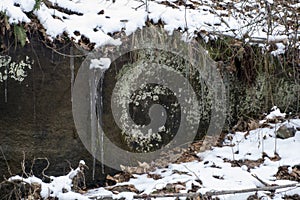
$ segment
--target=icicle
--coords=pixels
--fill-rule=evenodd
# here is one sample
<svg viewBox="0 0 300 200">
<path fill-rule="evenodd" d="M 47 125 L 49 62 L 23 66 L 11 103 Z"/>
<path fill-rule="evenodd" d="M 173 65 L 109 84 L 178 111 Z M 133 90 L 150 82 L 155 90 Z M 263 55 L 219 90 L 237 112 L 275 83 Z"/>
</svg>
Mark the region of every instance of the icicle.
<svg viewBox="0 0 300 200">
<path fill-rule="evenodd" d="M 35 82 L 35 66 L 33 66 L 32 69 L 32 78 L 33 80 L 32 79 L 33 94 L 32 92 L 33 96 L 33 116 L 34 126 L 37 127 L 37 122 L 36 118 L 37 120 L 36 107 L 36 89 L 35 85 L 36 87 Z"/>
<path fill-rule="evenodd" d="M 98 115 L 99 124 L 102 128 L 103 127 L 102 124 L 103 104 L 103 86 L 104 74 L 106 70 L 107 69 L 101 69 L 101 74 L 99 82 L 99 114 L 98 112 L 99 116 Z M 100 131 L 100 149 L 101 167 L 101 171 L 103 175 L 105 173 L 104 166 L 104 133 L 103 131 Z"/>
<path fill-rule="evenodd" d="M 104 75 L 105 71 L 109 68 L 111 61 L 109 58 L 101 58 L 99 59 L 95 59 L 91 60 L 90 69 L 89 83 L 90 89 L 90 105 L 91 117 L 90 115 L 91 121 L 91 141 L 92 153 L 94 158 L 93 165 L 93 180 L 95 175 L 96 153 L 100 153 L 101 171 L 103 175 L 105 173 L 104 158 L 104 134 L 103 130 L 98 126 L 102 126 L 103 102 L 103 85 Z M 96 115 L 96 105 L 97 105 L 97 109 L 98 113 L 98 118 Z M 99 86 L 99 90 L 97 94 L 97 86 Z M 100 72 L 100 77 L 95 75 L 99 75 L 98 72 Z M 96 100 L 98 100 L 97 104 L 96 104 Z M 100 144 L 100 150 L 98 147 Z"/>
<path fill-rule="evenodd" d="M 70 59 L 70 63 L 71 77 L 71 102 L 73 102 L 72 95 L 73 97 L 73 93 L 74 77 L 74 59 L 73 55 L 74 55 L 73 49 L 73 45 L 71 45 L 70 48 L 70 55 L 71 55 Z"/>
<path fill-rule="evenodd" d="M 6 77 L 5 82 L 5 87 L 4 91 L 5 95 L 4 93 L 5 97 L 5 103 L 7 103 L 7 87 L 8 73 L 7 64 L 5 67 L 6 74 L 5 72 Z"/>
<path fill-rule="evenodd" d="M 5 81 L 5 87 L 4 91 L 5 95 L 5 103 L 7 103 L 7 78 Z"/>
<path fill-rule="evenodd" d="M 91 69 L 90 72 L 91 72 L 89 77 L 90 95 L 90 111 L 91 129 L 91 143 L 93 159 L 93 168 L 92 173 L 93 181 L 95 178 L 95 173 L 96 157 L 97 147 L 95 139 L 97 138 L 96 133 L 97 129 L 96 128 L 97 122 L 96 124 L 96 119 L 95 100 L 95 69 Z"/>
</svg>

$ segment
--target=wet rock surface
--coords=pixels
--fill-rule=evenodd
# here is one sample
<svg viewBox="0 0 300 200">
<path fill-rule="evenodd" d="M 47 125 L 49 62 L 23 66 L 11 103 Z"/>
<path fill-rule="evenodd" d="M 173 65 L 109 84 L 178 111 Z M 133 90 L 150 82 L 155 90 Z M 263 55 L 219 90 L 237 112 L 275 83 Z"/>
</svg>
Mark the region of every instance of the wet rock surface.
<svg viewBox="0 0 300 200">
<path fill-rule="evenodd" d="M 38 42 L 34 39 L 22 49 L 20 48 L 11 48 L 9 54 L 14 60 L 22 59 L 27 55 L 35 61 L 31 70 L 27 71 L 28 76 L 24 81 L 20 83 L 10 79 L 7 82 L 7 103 L 4 96 L 5 84 L 0 83 L 0 151 L 0 181 L 5 177 L 17 174 L 22 174 L 21 163 L 25 155 L 25 163 L 26 171 L 30 173 L 31 165 L 34 176 L 42 177 L 42 171 L 47 165 L 47 161 L 39 160 L 32 167 L 32 160 L 35 158 L 47 157 L 49 161 L 50 165 L 45 174 L 56 176 L 65 175 L 70 169 L 69 161 L 74 169 L 79 160 L 85 160 L 87 165 L 90 167 L 86 174 L 88 184 L 92 183 L 92 174 L 93 158 L 83 145 L 77 134 L 74 124 L 72 113 L 71 92 L 71 85 L 70 58 L 62 56 L 45 47 L 42 43 Z M 102 176 L 99 162 L 96 165 L 95 180 L 100 180 Z M 75 69 L 79 68 L 83 58 L 75 58 Z M 70 54 L 69 45 L 59 50 L 63 53 Z"/>
<path fill-rule="evenodd" d="M 47 48 L 41 43 L 31 39 L 31 43 L 23 48 L 11 48 L 9 54 L 16 60 L 21 59 L 27 55 L 35 61 L 32 69 L 28 71 L 28 77 L 21 83 L 10 80 L 7 83 L 7 103 L 4 96 L 5 85 L 0 83 L 0 145 L 1 149 L 0 158 L 0 180 L 3 179 L 3 176 L 10 177 L 10 170 L 12 174 L 22 174 L 21 164 L 25 153 L 26 160 L 25 164 L 26 170 L 30 171 L 32 161 L 34 157 L 47 157 L 50 163 L 50 166 L 45 173 L 50 175 L 57 176 L 66 174 L 70 170 L 68 161 L 75 167 L 79 160 L 83 159 L 90 168 L 86 174 L 88 183 L 92 183 L 92 176 L 93 158 L 82 143 L 75 128 L 72 114 L 70 58 L 62 56 Z M 227 112 L 228 116 L 224 129 L 230 127 L 230 124 L 234 124 L 234 120 L 238 120 L 240 115 L 248 115 L 254 117 L 251 109 L 258 113 L 267 112 L 271 106 L 267 93 L 262 92 L 258 94 L 259 88 L 252 86 L 247 88 L 245 84 L 237 79 L 238 74 L 222 72 L 228 92 L 229 103 Z M 128 149 L 125 145 L 124 138 L 120 137 L 120 129 L 113 120 L 111 113 L 111 92 L 115 86 L 116 76 L 124 64 L 131 63 L 130 56 L 125 55 L 115 61 L 105 74 L 105 78 L 103 84 L 103 94 L 105 97 L 103 100 L 103 127 L 104 131 L 110 139 L 120 147 Z M 299 101 L 296 91 L 298 91 L 300 85 L 296 85 L 290 90 L 283 90 L 291 96 L 285 99 L 284 103 L 281 103 L 281 96 L 276 90 L 274 93 L 278 94 L 278 100 L 273 103 L 284 106 L 288 105 L 297 105 L 293 107 L 291 106 L 291 112 L 298 109 L 297 104 L 290 103 Z M 135 122 L 148 125 L 147 117 L 142 119 L 149 107 L 145 106 L 145 112 L 135 112 L 136 104 L 132 104 L 130 108 L 132 117 L 136 114 Z M 43 161 L 38 161 L 33 166 L 33 174 L 41 177 L 42 171 L 47 164 Z M 207 121 L 210 117 L 210 112 L 202 113 L 202 120 L 199 127 L 207 128 Z M 100 163 L 96 164 L 95 179 L 102 179 L 101 167 Z M 75 58 L 75 72 L 78 70 L 84 58 Z M 70 51 L 68 44 L 59 50 L 68 55 Z M 113 172 L 106 167 L 105 173 Z M 266 82 L 264 79 L 255 78 L 259 81 Z M 203 99 L 204 105 L 210 108 Z M 149 101 L 147 101 L 137 103 L 145 104 Z M 255 103 L 260 101 L 262 105 Z M 201 87 L 195 90 L 200 91 Z M 175 121 L 170 120 L 170 124 Z"/>
</svg>

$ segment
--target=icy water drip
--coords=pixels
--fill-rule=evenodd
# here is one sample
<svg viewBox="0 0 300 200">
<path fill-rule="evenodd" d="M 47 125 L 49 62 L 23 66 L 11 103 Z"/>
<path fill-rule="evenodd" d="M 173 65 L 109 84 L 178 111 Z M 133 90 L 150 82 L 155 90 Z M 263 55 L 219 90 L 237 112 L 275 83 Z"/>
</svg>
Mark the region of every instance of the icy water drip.
<svg viewBox="0 0 300 200">
<path fill-rule="evenodd" d="M 103 86 L 104 74 L 106 70 L 107 69 L 102 69 L 101 72 L 100 79 L 98 85 L 97 98 L 98 102 L 97 105 L 98 123 L 102 128 L 103 124 L 102 116 L 103 114 Z M 100 150 L 101 166 L 102 174 L 104 174 L 105 173 L 103 161 L 104 161 L 104 144 L 103 146 L 104 140 L 104 132 L 102 131 L 100 131 Z"/>
<path fill-rule="evenodd" d="M 5 103 L 7 103 L 7 80 L 6 78 L 5 83 L 4 95 L 5 97 Z"/>
<path fill-rule="evenodd" d="M 73 94 L 72 96 L 74 81 L 74 76 L 75 78 L 74 73 L 74 55 L 73 57 L 74 53 L 73 46 L 70 46 L 70 56 L 71 54 L 70 60 L 70 64 L 71 78 L 70 82 L 71 86 L 71 102 L 73 102 L 73 98 L 72 100 Z"/>
<path fill-rule="evenodd" d="M 100 127 L 102 126 L 103 104 L 103 93 L 102 95 L 103 87 L 104 73 L 108 68 L 110 64 L 110 59 L 102 58 L 98 59 L 91 59 L 89 78 L 90 96 L 90 108 L 91 130 L 91 138 L 92 154 L 94 159 L 93 162 L 93 180 L 95 176 L 95 172 L 97 153 L 100 153 L 101 171 L 103 175 L 105 173 L 104 166 L 104 134 Z"/>
<path fill-rule="evenodd" d="M 97 129 L 96 128 L 97 122 L 96 124 L 95 106 L 95 98 L 96 94 L 94 87 L 95 89 L 95 71 L 93 68 L 90 72 L 89 78 L 90 94 L 90 115 L 91 123 L 90 127 L 91 133 L 91 138 L 92 154 L 94 158 L 93 161 L 93 169 L 92 176 L 94 181 L 95 175 L 95 165 L 96 161 L 95 160 L 97 148 L 96 141 L 95 142 L 96 137 L 96 133 Z"/>
</svg>

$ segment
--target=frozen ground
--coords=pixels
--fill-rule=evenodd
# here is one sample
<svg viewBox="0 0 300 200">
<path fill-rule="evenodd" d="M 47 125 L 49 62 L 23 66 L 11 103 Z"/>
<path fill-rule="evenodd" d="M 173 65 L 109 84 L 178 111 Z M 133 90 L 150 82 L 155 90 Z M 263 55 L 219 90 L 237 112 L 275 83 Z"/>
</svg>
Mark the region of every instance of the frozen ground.
<svg viewBox="0 0 300 200">
<path fill-rule="evenodd" d="M 293 119 L 275 124 L 269 124 L 269 126 L 264 128 L 260 128 L 247 132 L 238 132 L 226 136 L 222 147 L 214 147 L 210 150 L 198 154 L 202 161 L 196 161 L 178 164 L 170 164 L 167 168 L 159 169 L 149 174 L 134 175 L 128 182 L 118 183 L 117 186 L 125 185 L 136 188 L 141 195 L 146 194 L 166 192 L 167 189 L 177 191 L 180 193 L 197 192 L 204 194 L 207 192 L 226 190 L 241 190 L 249 188 L 256 188 L 263 187 L 267 185 L 283 185 L 300 182 L 294 181 L 284 180 L 297 171 L 299 179 L 300 177 L 300 170 L 298 169 L 300 162 L 300 131 L 296 132 L 295 136 L 285 139 L 280 139 L 275 137 L 276 131 L 280 126 L 285 125 L 288 127 L 300 127 L 300 119 Z M 265 199 L 283 199 L 287 195 L 291 195 L 300 194 L 300 188 L 292 187 L 276 190 L 274 193 L 261 191 L 257 193 L 258 197 Z M 129 199 L 136 193 L 122 192 L 116 195 L 104 188 L 99 188 L 88 192 L 85 196 L 91 197 L 98 196 L 111 196 L 115 198 L 119 198 L 123 196 Z M 221 195 L 217 197 L 221 199 L 246 199 L 255 192 L 249 193 Z M 266 118 L 270 118 L 276 116 L 283 116 L 278 109 L 268 115 Z M 279 177 L 280 171 L 284 165 L 287 169 L 287 177 Z M 154 179 L 152 177 L 160 177 Z"/>
<path fill-rule="evenodd" d="M 265 121 L 260 122 L 265 127 L 243 132 L 238 132 L 226 135 L 222 147 L 212 147 L 212 149 L 196 154 L 200 158 L 190 162 L 185 162 L 178 164 L 170 164 L 165 168 L 160 168 L 150 172 L 141 174 L 132 174 L 132 176 L 128 181 L 120 182 L 115 185 L 90 190 L 83 194 L 75 193 L 71 191 L 71 179 L 80 168 L 73 170 L 65 176 L 57 177 L 53 177 L 52 183 L 44 183 L 39 179 L 34 176 L 23 180 L 28 183 L 37 182 L 42 184 L 42 197 L 55 196 L 61 199 L 70 199 L 113 198 L 118 199 L 123 197 L 127 199 L 133 199 L 134 195 L 164 194 L 175 193 L 191 193 L 191 192 L 204 194 L 210 192 L 228 190 L 242 190 L 252 188 L 259 188 L 268 186 L 285 185 L 295 183 L 296 187 L 290 187 L 276 190 L 272 192 L 268 191 L 260 191 L 256 193 L 257 198 L 282 200 L 287 196 L 300 195 L 300 156 L 299 152 L 300 148 L 300 119 L 292 119 L 288 120 L 284 120 L 278 123 L 269 123 Z M 276 132 L 282 125 L 297 130 L 294 136 L 284 139 L 275 138 Z M 245 192 L 247 193 L 218 195 L 218 199 L 246 199 L 251 195 L 255 195 L 255 192 Z M 275 118 L 283 118 L 285 115 L 275 108 L 265 119 L 271 120 Z M 165 197 L 157 199 L 176 199 L 173 197 Z M 11 178 L 11 180 L 22 179 L 17 176 Z"/>
</svg>

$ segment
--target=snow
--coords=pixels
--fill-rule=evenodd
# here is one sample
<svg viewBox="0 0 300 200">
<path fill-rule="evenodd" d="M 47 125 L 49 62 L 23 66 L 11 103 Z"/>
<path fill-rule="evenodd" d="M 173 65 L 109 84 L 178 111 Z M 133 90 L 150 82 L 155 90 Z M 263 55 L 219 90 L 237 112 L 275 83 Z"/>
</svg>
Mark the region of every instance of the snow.
<svg viewBox="0 0 300 200">
<path fill-rule="evenodd" d="M 90 200 L 89 198 L 77 193 L 73 192 L 68 192 L 66 193 L 61 193 L 57 196 L 59 200 L 75 200 L 73 199 L 80 200 Z"/>
<path fill-rule="evenodd" d="M 8 17 L 9 19 L 9 23 L 14 24 L 18 24 L 19 22 L 23 22 L 28 23 L 31 21 L 22 10 L 21 7 L 18 7 L 14 6 L 14 1 L 12 0 L 5 0 L 0 2 L 0 11 L 4 12 Z"/>
<path fill-rule="evenodd" d="M 35 0 L 16 0 L 15 3 L 18 3 L 21 7 L 22 10 L 26 12 L 30 12 L 33 8 L 35 4 Z"/>
<path fill-rule="evenodd" d="M 111 59 L 109 58 L 102 58 L 98 59 L 93 59 L 91 60 L 90 69 L 98 68 L 103 69 L 108 69 L 111 63 Z"/>
<path fill-rule="evenodd" d="M 140 195 L 147 194 L 163 189 L 168 184 L 184 183 L 186 188 L 179 191 L 184 194 L 190 189 L 192 184 L 197 185 L 202 187 L 196 191 L 204 194 L 209 191 L 228 190 L 238 190 L 252 188 L 263 187 L 264 185 L 252 175 L 255 175 L 268 184 L 284 185 L 296 182 L 287 180 L 277 180 L 275 176 L 279 166 L 289 166 L 289 172 L 293 166 L 300 164 L 300 156 L 299 152 L 300 142 L 300 131 L 297 131 L 295 136 L 287 139 L 281 139 L 275 138 L 275 129 L 284 124 L 296 127 L 300 127 L 300 119 L 292 119 L 276 124 L 272 124 L 267 128 L 260 128 L 247 132 L 237 132 L 231 135 L 233 139 L 224 141 L 224 147 L 215 147 L 211 150 L 197 154 L 203 161 L 196 161 L 179 164 L 171 164 L 166 168 L 158 169 L 150 174 L 158 174 L 163 178 L 155 180 L 147 176 L 147 174 L 134 175 L 128 182 L 118 183 L 117 186 L 126 185 L 134 185 L 136 189 L 140 191 Z M 286 188 L 276 190 L 274 197 L 268 196 L 269 192 L 257 192 L 258 196 L 264 199 L 274 199 L 279 200 L 284 199 L 284 195 L 300 194 L 300 188 Z M 123 197 L 130 200 L 135 193 L 122 192 L 117 195 L 113 195 L 110 191 L 106 191 L 104 187 L 95 190 L 91 190 L 85 195 L 89 197 L 102 196 L 109 195 L 114 198 Z M 230 163 L 224 160 L 251 160 L 255 161 L 262 158 L 263 152 L 269 157 L 265 157 L 263 162 L 256 167 L 250 168 L 245 165 L 238 167 L 232 167 Z M 222 195 L 218 196 L 221 200 L 230 199 L 246 199 L 251 195 L 255 194 L 255 192 L 248 193 Z M 281 113 L 277 107 L 274 107 L 272 112 L 267 116 L 272 117 L 285 117 L 284 113 Z M 282 158 L 278 160 L 274 160 L 268 159 L 275 156 L 276 152 Z M 197 182 L 200 178 L 202 185 Z M 275 147 L 275 140 L 277 144 Z M 157 198 L 162 200 L 164 198 Z"/>
<path fill-rule="evenodd" d="M 213 1 L 209 0 L 204 4 L 196 0 L 197 4 L 196 8 L 192 9 L 177 5 L 172 1 L 167 1 L 175 7 L 165 6 L 161 0 L 148 1 L 148 11 L 142 1 L 129 0 L 112 2 L 104 0 L 48 0 L 55 6 L 51 8 L 42 2 L 39 10 L 33 10 L 35 2 L 34 0 L 0 0 L 0 11 L 7 15 L 11 24 L 17 24 L 21 22 L 30 23 L 29 13 L 33 11 L 33 13 L 44 27 L 49 38 L 53 40 L 64 33 L 76 42 L 80 40 L 82 36 L 88 37 L 91 43 L 95 43 L 95 47 L 100 47 L 106 45 L 121 45 L 120 38 L 115 39 L 108 35 L 123 30 L 127 35 L 144 26 L 147 19 L 157 23 L 161 20 L 164 24 L 164 29 L 171 34 L 174 30 L 187 28 L 189 36 L 200 31 L 212 33 L 217 33 L 212 37 L 202 34 L 203 38 L 207 41 L 212 38 L 218 38 L 220 34 L 231 36 L 240 39 L 247 35 L 246 41 L 251 42 L 251 38 L 260 40 L 265 39 L 269 42 L 275 42 L 278 49 L 273 51 L 272 55 L 284 54 L 286 46 L 296 33 L 291 30 L 286 30 L 284 24 L 275 21 L 272 28 L 272 33 L 268 34 L 265 30 L 267 22 L 267 11 L 257 2 L 253 0 L 236 3 L 228 10 L 215 10 Z M 269 124 L 270 127 L 260 128 L 247 132 L 237 132 L 231 135 L 233 140 L 225 139 L 223 147 L 215 147 L 211 150 L 197 154 L 203 160 L 179 164 L 170 164 L 167 168 L 159 169 L 151 173 L 161 175 L 162 178 L 155 180 L 144 174 L 136 174 L 128 182 L 118 183 L 118 186 L 131 184 L 144 195 L 164 188 L 169 184 L 183 183 L 185 187 L 179 192 L 188 192 L 192 184 L 200 187 L 197 192 L 204 193 L 210 191 L 220 190 L 243 189 L 261 187 L 262 183 L 251 175 L 254 174 L 267 183 L 282 185 L 295 182 L 286 180 L 277 180 L 275 176 L 279 166 L 289 166 L 289 172 L 292 166 L 300 164 L 300 131 L 297 131 L 294 137 L 283 139 L 276 138 L 275 131 L 283 124 L 300 127 L 300 119 L 294 119 L 275 124 Z M 106 188 L 96 188 L 83 195 L 71 191 L 72 181 L 80 169 L 78 168 L 64 176 L 52 177 L 51 183 L 45 183 L 40 179 L 34 176 L 26 178 L 16 176 L 10 177 L 9 181 L 21 180 L 27 183 L 40 183 L 42 187 L 41 194 L 43 198 L 54 197 L 61 199 L 88 199 L 96 196 L 131 199 L 135 193 L 131 192 L 122 192 L 116 195 Z M 253 168 L 243 165 L 239 167 L 232 167 L 230 163 L 224 160 L 250 160 L 255 161 L 262 158 L 263 153 L 267 155 L 262 163 Z M 285 194 L 300 194 L 300 188 L 289 188 L 276 191 L 273 199 L 283 199 Z M 92 59 L 90 68 L 108 68 L 111 62 L 108 58 Z M 266 123 L 270 120 L 278 118 L 285 118 L 286 114 L 281 112 L 278 107 L 273 107 L 272 112 L 265 117 L 261 124 Z M 219 199 L 245 199 L 253 193 L 221 195 Z M 259 196 L 269 200 L 268 192 L 258 192 Z M 56 5 L 71 12 L 63 12 L 55 8 Z M 254 4 L 260 9 L 243 9 L 247 6 L 253 8 Z M 272 13 L 280 18 L 284 12 Z M 279 160 L 271 160 L 277 154 L 281 156 Z M 299 8 L 300 4 L 296 3 L 290 7 Z M 224 6 L 232 1 L 223 1 Z M 273 0 L 268 0 L 268 4 L 274 4 Z M 85 165 L 84 161 L 80 161 L 81 165 Z M 299 40 L 296 45 L 300 48 Z M 199 178 L 203 184 L 198 183 Z M 79 31 L 80 35 L 74 33 Z"/>
<path fill-rule="evenodd" d="M 287 29 L 282 20 L 273 21 L 270 28 L 273 32 L 267 33 L 266 29 L 268 24 L 267 19 L 269 14 L 276 16 L 280 19 L 290 12 L 281 6 L 276 9 L 270 13 L 265 9 L 265 5 L 255 0 L 251 0 L 246 2 L 236 2 L 226 1 L 218 3 L 212 0 L 202 1 L 198 0 L 191 2 L 187 0 L 187 5 L 193 5 L 193 8 L 187 7 L 176 4 L 176 1 L 165 1 L 157 0 L 144 2 L 135 0 L 119 1 L 114 2 L 103 0 L 49 0 L 53 7 L 48 6 L 42 2 L 39 10 L 32 11 L 46 30 L 46 34 L 52 40 L 66 32 L 73 41 L 78 42 L 82 36 L 89 38 L 90 42 L 95 44 L 95 48 L 107 45 L 121 45 L 120 38 L 115 39 L 107 34 L 123 31 L 128 35 L 132 33 L 139 28 L 143 27 L 148 19 L 153 21 L 154 23 L 163 22 L 165 30 L 171 34 L 174 30 L 187 28 L 189 33 L 194 37 L 197 32 L 206 32 L 212 34 L 209 38 L 214 39 L 218 38 L 220 34 L 231 36 L 239 39 L 243 38 L 247 40 L 251 38 L 258 40 L 267 40 L 270 42 L 275 42 L 278 49 L 273 51 L 272 55 L 284 54 L 286 45 L 299 33 L 292 29 Z M 34 8 L 35 0 L 2 0 L 0 3 L 0 11 L 4 12 L 9 18 L 9 23 L 30 22 L 29 14 Z M 295 2 L 294 4 L 290 3 L 289 8 L 298 8 L 300 4 Z M 273 0 L 268 0 L 267 5 L 274 5 Z M 203 39 L 208 41 L 208 35 L 202 34 Z M 66 9 L 65 12 L 57 8 L 58 7 Z M 300 48 L 299 40 L 295 45 Z M 165 2 L 169 2 L 172 6 L 167 6 Z"/>
<path fill-rule="evenodd" d="M 278 108 L 276 107 L 278 106 L 274 106 L 271 110 L 273 110 L 271 113 L 266 116 L 266 119 L 272 119 L 281 118 L 285 118 L 286 113 L 285 115 L 285 113 L 281 113 L 280 109 Z"/>
<path fill-rule="evenodd" d="M 147 173 L 143 174 L 133 174 L 133 178 L 126 182 L 117 183 L 115 186 L 121 186 L 132 185 L 139 191 L 139 195 L 146 195 L 163 189 L 171 184 L 184 184 L 178 186 L 180 193 L 188 193 L 192 186 L 198 186 L 197 192 L 204 194 L 208 192 L 228 190 L 238 190 L 263 187 L 264 185 L 260 180 L 271 185 L 285 185 L 298 182 L 287 180 L 280 180 L 275 177 L 279 166 L 288 166 L 288 172 L 292 173 L 292 167 L 300 164 L 300 156 L 299 152 L 300 142 L 300 131 L 297 131 L 294 137 L 283 139 L 275 138 L 277 129 L 283 125 L 290 127 L 300 128 L 300 119 L 290 119 L 276 124 L 270 122 L 268 127 L 260 128 L 246 132 L 238 132 L 227 135 L 223 143 L 223 147 L 212 147 L 212 149 L 198 154 L 201 161 L 196 160 L 179 164 L 174 164 L 170 163 L 166 168 L 158 168 L 148 173 L 159 175 L 160 178 L 153 179 Z M 15 176 L 8 179 L 10 181 L 20 180 L 26 183 L 40 183 L 42 187 L 41 195 L 43 198 L 52 197 L 56 197 L 61 200 L 75 199 L 84 200 L 94 198 L 101 198 L 110 197 L 114 199 L 124 198 L 128 200 L 132 200 L 136 193 L 132 192 L 120 192 L 116 194 L 109 190 L 109 187 L 102 187 L 90 190 L 85 194 L 81 194 L 71 191 L 72 183 L 72 178 L 79 172 L 79 168 L 70 171 L 66 176 L 52 177 L 51 183 L 45 183 L 40 179 L 33 176 L 26 178 Z M 285 195 L 300 194 L 299 182 L 297 187 L 292 187 L 276 190 L 273 197 L 269 196 L 269 192 L 260 191 L 256 194 L 264 199 L 270 199 L 283 200 Z M 246 199 L 255 192 L 221 195 L 217 196 L 223 200 L 242 199 Z M 244 164 L 240 166 L 233 166 L 229 161 L 242 161 L 249 160 L 254 162 L 262 158 L 263 153 L 265 156 L 262 162 L 257 162 L 257 166 L 248 166 Z M 277 107 L 273 107 L 271 113 L 265 117 L 271 119 L 278 117 L 284 118 L 285 113 L 281 113 Z M 81 160 L 78 165 L 85 165 L 85 161 Z M 166 199 L 170 200 L 175 198 L 156 198 L 160 200 Z M 273 159 L 276 155 L 280 155 L 280 159 Z M 102 60 L 95 60 L 96 64 Z M 255 178 L 256 175 L 259 179 Z"/>
<path fill-rule="evenodd" d="M 83 165 L 87 165 L 86 164 L 84 160 L 80 160 L 79 164 Z"/>
<path fill-rule="evenodd" d="M 50 183 L 46 183 L 41 180 L 41 179 L 34 176 L 32 176 L 25 178 L 18 175 L 10 177 L 7 181 L 21 181 L 25 183 L 31 184 L 36 183 L 41 184 L 41 190 L 40 194 L 42 198 L 46 199 L 50 197 L 56 197 L 60 200 L 75 200 L 73 199 L 81 200 L 85 200 L 90 199 L 78 193 L 71 191 L 73 184 L 72 186 L 72 181 L 75 176 L 80 172 L 80 168 L 79 167 L 75 169 L 76 170 L 72 169 L 67 175 L 63 176 L 57 176 L 59 177 L 50 176 L 51 181 Z M 79 162 L 79 166 L 81 165 L 85 165 L 85 162 L 86 161 L 82 160 Z"/>
</svg>

